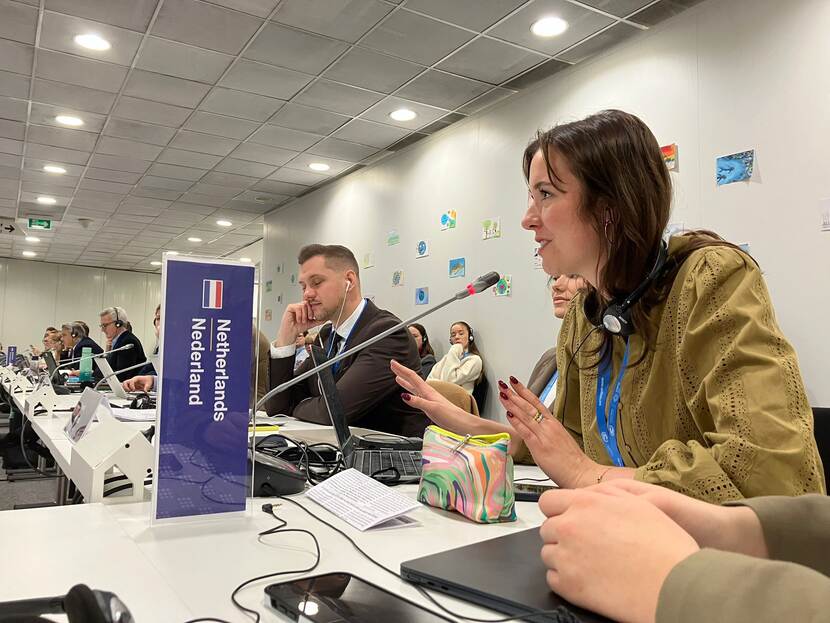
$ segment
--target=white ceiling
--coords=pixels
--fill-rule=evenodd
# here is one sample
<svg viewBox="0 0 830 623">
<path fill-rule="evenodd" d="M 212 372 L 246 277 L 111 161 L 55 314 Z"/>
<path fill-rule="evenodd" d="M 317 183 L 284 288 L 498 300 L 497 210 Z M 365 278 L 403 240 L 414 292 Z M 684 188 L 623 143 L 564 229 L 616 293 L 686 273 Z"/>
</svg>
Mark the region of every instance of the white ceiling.
<svg viewBox="0 0 830 623">
<path fill-rule="evenodd" d="M 699 2 L 685 0 L 0 0 L 0 220 L 17 219 L 15 233 L 0 233 L 0 256 L 21 257 L 24 250 L 36 251 L 36 260 L 145 271 L 167 250 L 217 257 L 232 255 L 262 237 L 263 214 L 324 183 L 392 153 Z M 569 29 L 558 37 L 543 40 L 529 33 L 532 22 L 552 14 L 568 21 Z M 97 53 L 76 45 L 75 35 L 94 32 L 111 42 L 111 49 Z M 23 225 L 33 216 L 56 220 L 53 232 L 28 232 Z M 419 114 L 413 121 L 394 122 L 388 113 L 403 106 Z M 58 114 L 79 116 L 85 124 L 74 130 L 54 122 Z M 311 162 L 327 163 L 331 168 L 323 174 L 307 168 Z M 66 175 L 44 173 L 46 163 L 64 167 Z M 57 198 L 55 206 L 37 204 L 40 194 Z M 40 243 L 25 243 L 26 233 L 40 237 Z M 230 228 L 217 226 L 218 218 L 233 222 Z"/>
</svg>

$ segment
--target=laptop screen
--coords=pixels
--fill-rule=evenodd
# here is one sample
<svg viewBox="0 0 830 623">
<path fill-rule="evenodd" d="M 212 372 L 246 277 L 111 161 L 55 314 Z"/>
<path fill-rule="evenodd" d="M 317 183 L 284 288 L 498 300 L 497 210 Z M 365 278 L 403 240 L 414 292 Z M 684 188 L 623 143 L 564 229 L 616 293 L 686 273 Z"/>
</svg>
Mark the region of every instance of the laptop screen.
<svg viewBox="0 0 830 623">
<path fill-rule="evenodd" d="M 344 449 L 351 435 L 337 390 L 331 366 L 317 373 L 319 388 L 337 437 L 339 448 Z M 315 344 L 310 347 L 312 362 L 315 366 L 323 363 L 329 359 L 321 347 Z"/>
</svg>

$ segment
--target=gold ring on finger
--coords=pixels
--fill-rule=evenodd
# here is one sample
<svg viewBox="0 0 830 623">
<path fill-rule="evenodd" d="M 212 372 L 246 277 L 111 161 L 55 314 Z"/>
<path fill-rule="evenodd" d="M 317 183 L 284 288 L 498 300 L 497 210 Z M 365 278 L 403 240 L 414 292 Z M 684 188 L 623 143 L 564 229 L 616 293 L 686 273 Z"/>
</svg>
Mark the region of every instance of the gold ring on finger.
<svg viewBox="0 0 830 623">
<path fill-rule="evenodd" d="M 544 416 L 542 412 L 537 410 L 535 415 L 533 417 L 534 421 L 538 423 L 541 423 L 544 418 Z"/>
</svg>

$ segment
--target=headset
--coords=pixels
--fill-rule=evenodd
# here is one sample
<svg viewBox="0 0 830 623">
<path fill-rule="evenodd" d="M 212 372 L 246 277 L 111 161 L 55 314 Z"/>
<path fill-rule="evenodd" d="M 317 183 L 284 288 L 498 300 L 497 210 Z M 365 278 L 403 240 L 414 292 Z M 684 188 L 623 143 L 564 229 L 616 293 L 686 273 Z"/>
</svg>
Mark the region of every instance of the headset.
<svg viewBox="0 0 830 623">
<path fill-rule="evenodd" d="M 468 338 L 469 343 L 473 343 L 475 339 L 473 330 L 471 326 L 467 322 L 463 321 L 454 322 L 451 326 L 457 324 L 461 324 L 466 327 L 468 332 L 469 340 Z M 454 345 L 451 338 L 449 340 L 450 345 Z M 428 340 L 424 336 L 424 341 L 426 344 Z"/>
<path fill-rule="evenodd" d="M 99 590 L 93 590 L 82 583 L 71 588 L 66 595 L 51 597 L 0 602 L 0 617 L 5 620 L 36 621 L 48 621 L 52 619 L 38 618 L 41 614 L 66 614 L 70 623 L 133 623 L 134 619 L 128 609 L 116 595 L 110 592 Z"/>
<path fill-rule="evenodd" d="M 634 333 L 634 327 L 631 320 L 631 309 L 654 281 L 660 278 L 671 265 L 667 264 L 668 250 L 666 242 L 661 240 L 654 266 L 644 280 L 623 300 L 616 299 L 610 303 L 602 313 L 600 328 L 613 335 L 628 337 Z"/>
<path fill-rule="evenodd" d="M 115 318 L 114 322 L 114 326 L 118 328 L 120 328 L 124 326 L 124 322 L 120 319 L 118 311 L 118 307 L 113 306 L 115 307 L 111 308 L 113 309 Z"/>
</svg>

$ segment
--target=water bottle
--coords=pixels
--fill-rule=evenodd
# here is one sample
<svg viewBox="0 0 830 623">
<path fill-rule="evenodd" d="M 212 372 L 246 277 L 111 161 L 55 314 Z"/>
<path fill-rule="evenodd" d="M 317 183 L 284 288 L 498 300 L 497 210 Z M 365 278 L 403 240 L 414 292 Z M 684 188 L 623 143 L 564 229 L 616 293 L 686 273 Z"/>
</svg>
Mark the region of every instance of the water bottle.
<svg viewBox="0 0 830 623">
<path fill-rule="evenodd" d="M 79 368 L 79 382 L 92 382 L 92 354 L 91 347 L 83 347 L 81 357 L 82 357 Z"/>
</svg>

